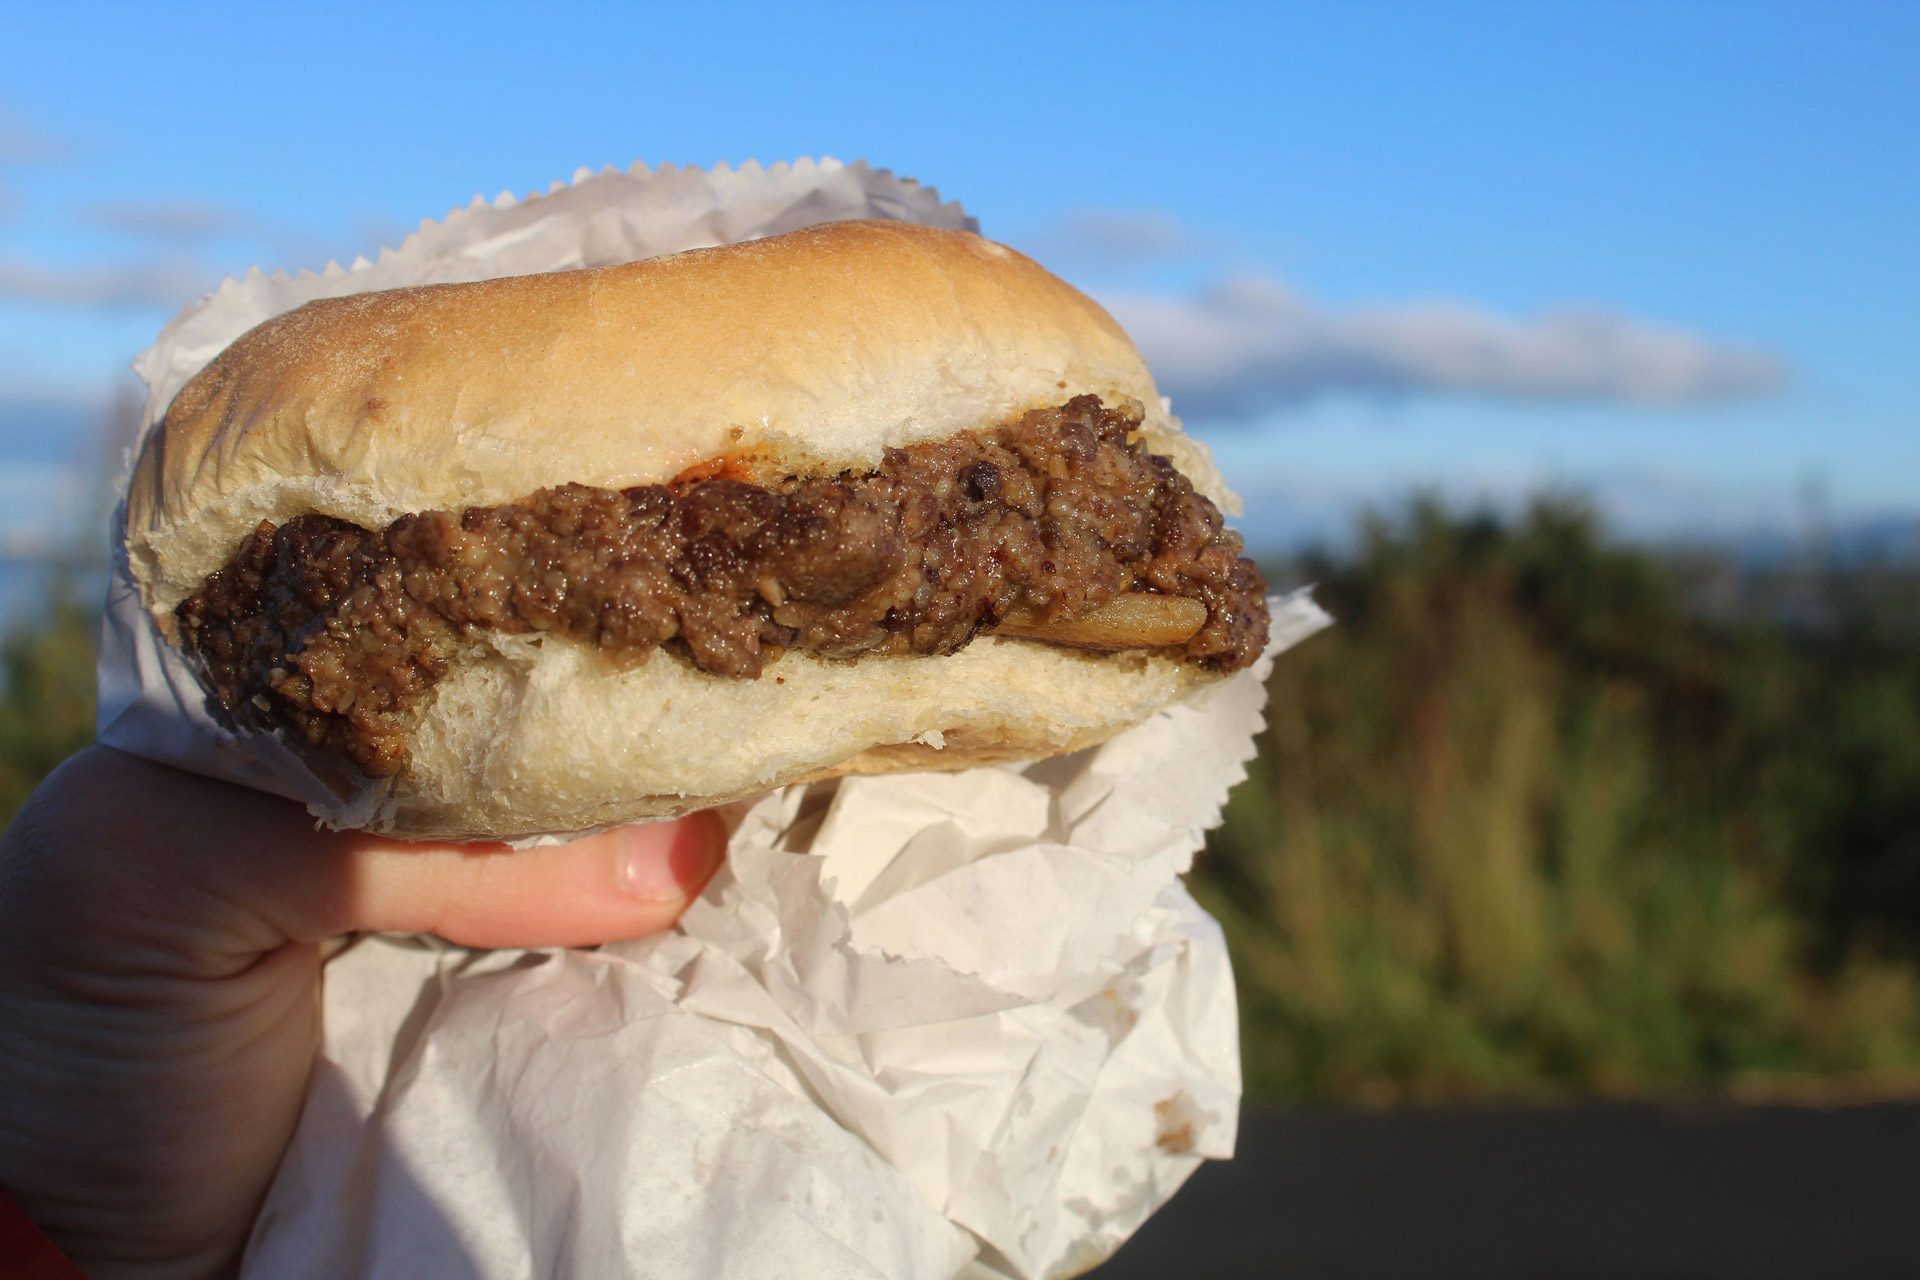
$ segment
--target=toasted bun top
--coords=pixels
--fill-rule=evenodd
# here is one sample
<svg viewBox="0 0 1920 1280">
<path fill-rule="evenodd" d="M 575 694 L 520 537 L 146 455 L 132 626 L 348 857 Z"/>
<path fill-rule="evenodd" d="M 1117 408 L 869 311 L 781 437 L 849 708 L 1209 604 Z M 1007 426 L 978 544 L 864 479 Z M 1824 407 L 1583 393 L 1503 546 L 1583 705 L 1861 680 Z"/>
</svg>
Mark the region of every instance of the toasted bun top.
<svg viewBox="0 0 1920 1280">
<path fill-rule="evenodd" d="M 895 222 L 848 222 L 613 267 L 381 292 L 311 302 L 245 334 L 183 388 L 138 457 L 128 499 L 129 557 L 157 615 L 167 612 L 227 560 L 254 525 L 305 513 L 325 513 L 375 529 L 408 512 L 504 503 L 566 481 L 615 488 L 665 481 L 723 456 L 762 470 L 801 474 L 877 467 L 884 449 L 949 436 L 1087 393 L 1146 406 L 1148 440 L 1217 500 L 1230 501 L 1208 459 L 1162 411 L 1152 379 L 1127 337 L 1099 305 L 1018 253 L 968 233 Z"/>
</svg>

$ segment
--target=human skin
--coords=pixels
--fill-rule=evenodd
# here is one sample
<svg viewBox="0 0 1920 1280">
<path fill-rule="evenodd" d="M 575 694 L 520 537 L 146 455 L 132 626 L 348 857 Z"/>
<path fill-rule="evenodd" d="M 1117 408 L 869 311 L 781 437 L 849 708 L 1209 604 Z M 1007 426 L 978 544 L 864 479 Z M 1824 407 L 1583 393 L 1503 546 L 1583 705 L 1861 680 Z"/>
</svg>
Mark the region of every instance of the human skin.
<svg viewBox="0 0 1920 1280">
<path fill-rule="evenodd" d="M 66 763 L 37 790 L 0 843 L 0 1184 L 93 1280 L 202 1280 L 234 1274 L 253 1217 L 295 1126 L 318 1039 L 322 944 L 354 931 L 425 932 L 476 947 L 586 945 L 643 935 L 669 926 L 724 859 L 725 832 L 711 815 L 621 829 L 556 847 L 510 852 L 502 846 L 410 844 L 356 833 L 319 832 L 301 807 L 287 801 L 94 746 Z"/>
</svg>

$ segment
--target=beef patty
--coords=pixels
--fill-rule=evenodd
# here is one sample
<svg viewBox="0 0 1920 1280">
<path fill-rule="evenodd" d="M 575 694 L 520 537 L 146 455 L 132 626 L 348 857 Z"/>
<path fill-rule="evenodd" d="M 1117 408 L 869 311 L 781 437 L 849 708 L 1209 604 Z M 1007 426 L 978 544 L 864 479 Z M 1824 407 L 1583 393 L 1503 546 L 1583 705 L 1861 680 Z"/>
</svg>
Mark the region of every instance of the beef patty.
<svg viewBox="0 0 1920 1280">
<path fill-rule="evenodd" d="M 244 723 L 288 729 L 310 746 L 341 752 L 375 778 L 399 773 L 409 753 L 409 716 L 477 632 L 553 633 L 594 645 L 615 661 L 637 661 L 664 645 L 715 675 L 757 679 L 766 660 L 791 647 L 834 658 L 952 654 L 1014 613 L 1051 619 L 1083 616 L 1127 591 L 1183 596 L 1206 605 L 1206 621 L 1182 647 L 1185 660 L 1223 671 L 1247 666 L 1265 645 L 1268 623 L 1262 578 L 1212 503 L 1136 437 L 1142 410 L 1083 395 L 1005 426 L 887 452 L 876 472 L 758 484 L 717 477 L 619 491 L 567 484 L 507 505 L 408 515 L 375 532 L 320 514 L 260 525 L 235 557 L 176 610 L 187 648 L 203 663 L 219 706 Z"/>
</svg>

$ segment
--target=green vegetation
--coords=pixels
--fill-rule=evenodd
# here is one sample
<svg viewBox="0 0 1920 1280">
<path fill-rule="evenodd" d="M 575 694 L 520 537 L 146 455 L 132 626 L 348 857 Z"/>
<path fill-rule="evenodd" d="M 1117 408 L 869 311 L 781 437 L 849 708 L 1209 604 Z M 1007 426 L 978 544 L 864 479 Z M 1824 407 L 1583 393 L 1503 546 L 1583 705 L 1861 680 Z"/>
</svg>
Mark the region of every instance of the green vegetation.
<svg viewBox="0 0 1920 1280">
<path fill-rule="evenodd" d="M 0 793 L 0 825 L 9 822 L 41 779 L 63 760 L 92 740 L 95 703 L 94 659 L 98 615 L 77 603 L 71 590 L 57 586 L 36 620 L 10 630 L 0 642 Z"/>
<path fill-rule="evenodd" d="M 1418 508 L 1402 525 L 1370 524 L 1355 557 L 1313 556 L 1279 576 L 1313 582 L 1339 624 L 1278 664 L 1262 751 L 1194 878 L 1197 893 L 1225 924 L 1240 978 L 1249 1093 L 1268 1100 L 1425 1098 L 1787 1089 L 1815 1079 L 1830 1088 L 1920 1088 L 1920 672 L 1911 575 L 1883 570 L 1751 578 L 1734 621 L 1703 616 L 1715 572 L 1605 545 L 1578 509 L 1546 504 L 1513 526 Z"/>
<path fill-rule="evenodd" d="M 1262 752 L 1194 876 L 1196 892 L 1225 924 L 1240 975 L 1249 1093 L 1266 1101 L 1765 1091 L 1920 1090 L 1920 565 L 1741 573 L 1720 561 L 1665 558 L 1606 544 L 1576 507 L 1548 504 L 1509 524 L 1418 508 L 1402 523 L 1368 525 L 1354 554 L 1308 556 L 1274 578 L 1314 582 L 1339 624 L 1278 664 Z M 0 818 L 11 816 L 38 778 L 89 738 L 92 712 L 92 618 L 62 593 L 0 645 Z"/>
</svg>

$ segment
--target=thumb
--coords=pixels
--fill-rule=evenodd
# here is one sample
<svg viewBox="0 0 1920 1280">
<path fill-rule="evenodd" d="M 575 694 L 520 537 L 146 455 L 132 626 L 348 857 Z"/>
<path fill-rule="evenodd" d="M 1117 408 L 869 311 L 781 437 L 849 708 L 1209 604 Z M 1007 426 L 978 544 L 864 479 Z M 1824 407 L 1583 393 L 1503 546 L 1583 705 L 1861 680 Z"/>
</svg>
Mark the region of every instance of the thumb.
<svg viewBox="0 0 1920 1280">
<path fill-rule="evenodd" d="M 323 832 L 296 803 L 95 746 L 79 754 L 48 779 L 8 832 L 0 879 L 0 900 L 11 898 L 13 920 L 58 952 L 110 942 L 207 976 L 237 970 L 287 942 L 310 943 L 352 931 L 432 932 L 460 945 L 491 947 L 589 945 L 639 936 L 670 926 L 724 860 L 727 832 L 714 814 L 622 827 L 563 845 L 514 851 L 502 846 L 404 842 L 357 832 Z"/>
</svg>

